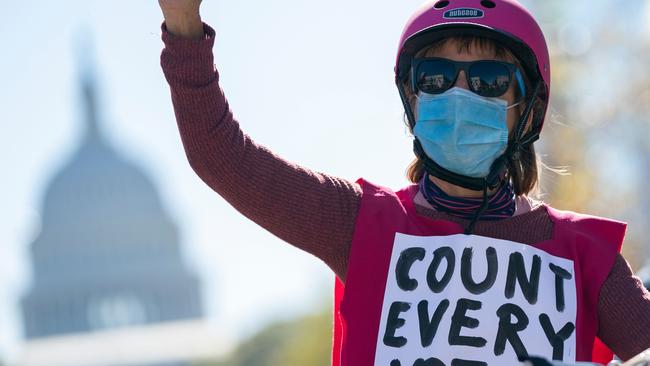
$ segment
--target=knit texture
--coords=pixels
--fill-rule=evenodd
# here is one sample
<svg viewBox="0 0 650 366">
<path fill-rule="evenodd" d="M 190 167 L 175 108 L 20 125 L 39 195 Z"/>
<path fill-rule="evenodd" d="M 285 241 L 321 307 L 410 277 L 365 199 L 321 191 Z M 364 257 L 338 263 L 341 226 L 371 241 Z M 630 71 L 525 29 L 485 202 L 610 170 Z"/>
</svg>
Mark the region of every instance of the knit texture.
<svg viewBox="0 0 650 366">
<path fill-rule="evenodd" d="M 323 260 L 340 279 L 345 279 L 349 251 L 362 192 L 359 185 L 344 179 L 313 171 L 281 158 L 263 146 L 256 143 L 241 130 L 219 85 L 219 75 L 213 63 L 214 30 L 204 23 L 206 38 L 197 40 L 183 39 L 169 33 L 162 24 L 162 39 L 165 45 L 161 55 L 161 66 L 169 84 L 176 118 L 182 142 L 190 165 L 202 180 L 241 213 L 281 239 Z M 602 288 L 599 301 L 599 337 L 618 355 L 625 360 L 650 347 L 650 296 L 623 257 L 619 255 Z M 525 213 L 500 221 L 479 221 L 475 228 L 474 234 L 530 244 L 552 238 L 553 224 L 542 204 Z M 436 219 L 442 219 L 465 224 L 465 220 L 421 206 L 416 206 L 418 214 Z"/>
</svg>

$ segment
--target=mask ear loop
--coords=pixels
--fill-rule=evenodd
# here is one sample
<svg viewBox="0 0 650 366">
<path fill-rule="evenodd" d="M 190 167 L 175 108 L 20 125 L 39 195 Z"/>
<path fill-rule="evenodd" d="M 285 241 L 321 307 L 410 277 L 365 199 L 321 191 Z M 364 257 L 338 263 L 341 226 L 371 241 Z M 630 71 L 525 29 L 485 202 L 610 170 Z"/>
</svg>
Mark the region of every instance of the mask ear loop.
<svg viewBox="0 0 650 366">
<path fill-rule="evenodd" d="M 524 130 L 526 126 L 534 105 L 534 103 L 542 87 L 542 81 L 538 81 L 536 84 L 530 99 L 523 114 L 519 120 L 516 126 L 514 142 L 509 148 L 507 154 L 512 158 L 516 160 L 519 158 L 520 151 L 527 145 L 535 141 L 539 138 L 539 132 L 532 132 L 524 136 Z"/>
<path fill-rule="evenodd" d="M 508 106 L 507 106 L 506 110 L 509 110 L 517 106 L 518 106 L 524 102 L 524 98 L 522 98 L 522 99 Z"/>
</svg>

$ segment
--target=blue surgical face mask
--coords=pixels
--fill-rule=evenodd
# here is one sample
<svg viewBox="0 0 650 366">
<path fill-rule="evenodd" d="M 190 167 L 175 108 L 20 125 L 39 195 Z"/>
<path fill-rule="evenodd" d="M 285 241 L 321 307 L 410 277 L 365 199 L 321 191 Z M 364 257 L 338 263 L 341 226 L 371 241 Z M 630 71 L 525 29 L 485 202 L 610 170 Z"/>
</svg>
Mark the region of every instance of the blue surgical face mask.
<svg viewBox="0 0 650 366">
<path fill-rule="evenodd" d="M 485 98 L 463 88 L 455 87 L 441 94 L 433 95 L 422 93 L 418 96 L 416 125 L 413 132 L 420 142 L 426 154 L 440 166 L 455 173 L 476 178 L 483 178 L 489 174 L 492 163 L 506 151 L 508 141 L 507 110 L 515 105 L 508 107 L 506 101 L 498 98 Z"/>
</svg>

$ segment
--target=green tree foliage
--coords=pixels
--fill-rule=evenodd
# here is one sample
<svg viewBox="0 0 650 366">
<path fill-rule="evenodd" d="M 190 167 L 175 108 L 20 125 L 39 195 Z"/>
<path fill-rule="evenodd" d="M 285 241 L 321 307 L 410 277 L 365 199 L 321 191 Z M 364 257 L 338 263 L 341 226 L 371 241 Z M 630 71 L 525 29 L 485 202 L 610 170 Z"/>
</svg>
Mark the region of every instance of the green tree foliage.
<svg viewBox="0 0 650 366">
<path fill-rule="evenodd" d="M 329 366 L 330 364 L 332 318 L 330 309 L 326 309 L 318 313 L 289 321 L 275 323 L 266 327 L 249 339 L 240 344 L 227 359 L 209 363 L 204 363 L 196 366 L 277 366 L 296 365 Z"/>
</svg>

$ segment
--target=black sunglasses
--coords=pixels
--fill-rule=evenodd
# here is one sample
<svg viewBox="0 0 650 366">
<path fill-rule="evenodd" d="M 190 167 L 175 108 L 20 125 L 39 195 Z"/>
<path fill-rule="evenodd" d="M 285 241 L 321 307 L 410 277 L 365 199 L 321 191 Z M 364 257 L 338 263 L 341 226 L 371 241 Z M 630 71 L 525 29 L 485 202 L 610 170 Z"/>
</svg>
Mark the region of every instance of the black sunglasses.
<svg viewBox="0 0 650 366">
<path fill-rule="evenodd" d="M 413 92 L 419 91 L 429 94 L 440 94 L 455 86 L 460 70 L 464 70 L 469 87 L 472 92 L 484 97 L 499 97 L 506 93 L 512 82 L 513 76 L 517 78 L 523 95 L 525 95 L 525 89 L 522 76 L 516 65 L 505 62 L 493 60 L 483 60 L 468 62 L 462 62 L 441 58 L 417 58 L 412 61 L 411 73 L 412 87 Z"/>
</svg>

